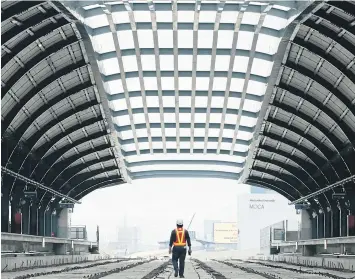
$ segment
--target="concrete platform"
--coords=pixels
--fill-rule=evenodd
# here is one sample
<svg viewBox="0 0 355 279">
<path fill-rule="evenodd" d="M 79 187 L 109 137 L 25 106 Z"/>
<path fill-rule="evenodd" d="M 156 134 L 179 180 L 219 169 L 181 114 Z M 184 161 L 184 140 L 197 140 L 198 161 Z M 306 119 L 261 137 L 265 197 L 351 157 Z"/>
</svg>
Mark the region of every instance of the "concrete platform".
<svg viewBox="0 0 355 279">
<path fill-rule="evenodd" d="M 85 240 L 68 239 L 66 238 L 49 237 L 9 233 L 1 233 L 1 251 L 26 252 L 32 251 L 39 252 L 47 252 L 56 254 L 65 255 L 69 252 L 76 254 L 87 253 L 98 248 L 97 243 Z"/>
</svg>

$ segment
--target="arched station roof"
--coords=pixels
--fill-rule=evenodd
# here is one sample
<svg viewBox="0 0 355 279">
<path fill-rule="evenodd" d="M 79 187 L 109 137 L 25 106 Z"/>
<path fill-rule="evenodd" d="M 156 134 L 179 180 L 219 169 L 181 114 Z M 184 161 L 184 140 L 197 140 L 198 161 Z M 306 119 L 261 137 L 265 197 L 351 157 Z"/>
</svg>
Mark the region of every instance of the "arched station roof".
<svg viewBox="0 0 355 279">
<path fill-rule="evenodd" d="M 267 87 L 279 43 L 284 34 L 285 28 L 307 3 L 291 1 L 278 2 L 207 1 L 104 1 L 97 4 L 90 2 L 78 2 L 64 3 L 84 24 L 91 40 L 109 101 L 112 117 L 125 160 L 128 174 L 133 179 L 153 177 L 214 177 L 238 180 L 243 170 Z"/>
<path fill-rule="evenodd" d="M 274 189 L 292 201 L 355 174 L 355 64 L 355 2 L 346 1 L 324 2 L 290 1 L 253 2 L 249 1 L 164 1 L 132 1 L 82 1 L 2 2 L 2 166 L 76 199 L 81 198 L 95 189 L 136 179 L 154 177 L 213 177 L 233 179 Z M 2 193 L 16 198 L 29 185 L 3 172 Z M 330 191 L 308 201 L 314 208 L 326 210 L 339 205 L 332 200 Z M 332 191 L 346 190 L 350 194 L 341 205 L 348 209 L 355 206 L 354 182 L 350 182 Z M 39 190 L 40 204 L 54 203 L 51 195 Z"/>
<path fill-rule="evenodd" d="M 112 118 L 104 112 L 102 96 L 98 89 L 83 41 L 73 16 L 60 10 L 66 10 L 58 3 L 43 1 L 10 1 L 1 3 L 2 22 L 1 35 L 2 46 L 1 55 L 2 74 L 1 79 L 1 137 L 2 141 L 1 152 L 2 167 L 31 179 L 56 190 L 75 199 L 79 199 L 88 192 L 105 184 L 118 184 L 124 181 L 118 167 L 120 163 L 114 141 L 111 135 L 109 122 Z M 13 199 L 19 199 L 23 194 L 24 189 L 30 190 L 32 186 L 2 171 L 2 193 L 8 195 Z M 52 196 L 38 188 L 37 196 L 39 204 L 47 207 L 51 201 L 55 203 L 58 199 L 52 201 Z"/>
<path fill-rule="evenodd" d="M 249 156 L 244 181 L 270 187 L 292 200 L 297 199 L 355 174 L 355 124 L 355 2 L 345 1 L 332 1 L 328 2 L 315 2 L 285 31 L 291 33 L 290 41 L 288 41 L 276 82 L 270 94 L 266 114 L 259 122 L 261 132 L 254 142 L 255 148 Z M 338 203 L 332 200 L 332 193 L 345 191 L 348 195 L 343 205 L 348 210 L 355 211 L 355 180 L 350 181 L 343 186 L 309 200 L 325 211 L 337 207 Z"/>
</svg>

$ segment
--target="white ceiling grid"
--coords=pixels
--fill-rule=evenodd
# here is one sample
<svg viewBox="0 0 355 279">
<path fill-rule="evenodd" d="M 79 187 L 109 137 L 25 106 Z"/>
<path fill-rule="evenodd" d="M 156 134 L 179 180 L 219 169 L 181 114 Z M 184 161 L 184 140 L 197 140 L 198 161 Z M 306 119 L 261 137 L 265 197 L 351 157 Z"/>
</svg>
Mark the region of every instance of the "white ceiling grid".
<svg viewBox="0 0 355 279">
<path fill-rule="evenodd" d="M 238 179 L 243 169 L 273 64 L 273 60 L 285 28 L 295 14 L 292 2 L 279 2 L 276 6 L 273 2 L 223 1 L 116 1 L 83 7 L 81 16 L 91 38 L 112 113 L 113 119 L 131 179 L 158 176 L 200 176 Z"/>
</svg>

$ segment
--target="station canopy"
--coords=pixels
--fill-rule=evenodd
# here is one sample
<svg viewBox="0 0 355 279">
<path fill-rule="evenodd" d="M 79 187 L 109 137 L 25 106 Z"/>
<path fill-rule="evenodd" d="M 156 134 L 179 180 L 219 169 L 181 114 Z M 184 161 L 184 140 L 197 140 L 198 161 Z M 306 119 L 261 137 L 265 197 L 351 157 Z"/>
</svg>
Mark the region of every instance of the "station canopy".
<svg viewBox="0 0 355 279">
<path fill-rule="evenodd" d="M 40 1 L 6 1 L 1 3 L 2 11 L 2 93 L 2 157 L 2 194 L 12 200 L 20 199 L 23 189 L 31 188 L 24 177 L 78 200 L 98 188 L 128 182 L 132 179 L 159 177 L 210 177 L 231 179 L 244 183 L 271 188 L 294 202 L 337 182 L 341 186 L 313 197 L 307 201 L 318 212 L 336 211 L 341 208 L 355 213 L 355 1 L 272 1 L 268 2 L 234 1 L 186 1 L 181 0 L 133 1 Z M 40 190 L 40 204 L 51 204 L 54 198 L 46 191 Z M 331 197 L 337 193 L 346 193 L 346 198 L 339 202 Z"/>
<path fill-rule="evenodd" d="M 299 13 L 303 6 L 293 1 L 277 2 L 213 1 L 106 1 L 96 4 L 89 2 L 64 3 L 83 23 L 90 37 L 109 104 L 113 121 L 127 169 L 128 176 L 133 179 L 153 177 L 211 177 L 239 179 L 243 171 L 248 153 L 253 140 L 255 128 L 272 72 L 275 57 L 286 27 Z"/>
</svg>

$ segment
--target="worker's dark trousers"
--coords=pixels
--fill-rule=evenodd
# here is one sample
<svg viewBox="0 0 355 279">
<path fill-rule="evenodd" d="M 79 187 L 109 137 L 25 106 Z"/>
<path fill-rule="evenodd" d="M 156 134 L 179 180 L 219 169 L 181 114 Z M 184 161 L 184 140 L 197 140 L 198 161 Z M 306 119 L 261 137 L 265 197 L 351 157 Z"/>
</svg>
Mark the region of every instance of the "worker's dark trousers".
<svg viewBox="0 0 355 279">
<path fill-rule="evenodd" d="M 187 251 L 185 246 L 182 247 L 174 246 L 172 252 L 172 262 L 175 272 L 178 272 L 180 277 L 181 276 L 184 275 L 184 271 L 185 261 Z M 179 264 L 178 266 L 178 262 L 179 260 Z"/>
</svg>

